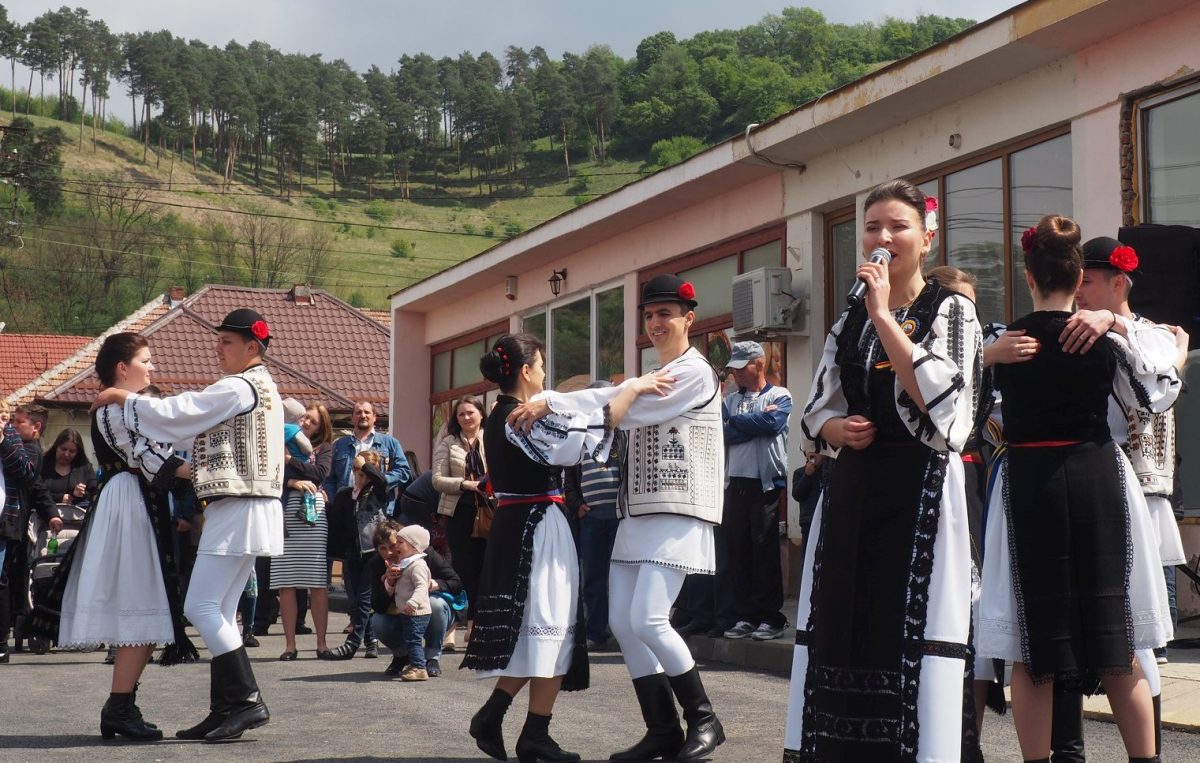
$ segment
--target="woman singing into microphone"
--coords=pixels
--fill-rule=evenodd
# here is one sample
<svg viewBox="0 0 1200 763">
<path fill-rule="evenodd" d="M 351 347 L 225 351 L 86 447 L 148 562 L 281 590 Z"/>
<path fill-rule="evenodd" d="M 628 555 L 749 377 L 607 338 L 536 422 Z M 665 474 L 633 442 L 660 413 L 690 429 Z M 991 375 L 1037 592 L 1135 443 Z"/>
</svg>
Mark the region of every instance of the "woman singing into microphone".
<svg viewBox="0 0 1200 763">
<path fill-rule="evenodd" d="M 936 203 L 907 181 L 897 180 L 873 188 L 864 204 L 863 252 L 887 249 L 891 263 L 863 262 L 856 274 L 868 287 L 863 303 L 844 312 L 830 332 L 801 422 L 804 449 L 837 455 L 809 537 L 799 606 L 784 761 L 958 761 L 963 745 L 962 701 L 970 625 L 970 553 L 961 451 L 972 430 L 981 371 L 981 335 L 973 302 L 922 278 L 921 265 L 933 242 Z"/>
</svg>

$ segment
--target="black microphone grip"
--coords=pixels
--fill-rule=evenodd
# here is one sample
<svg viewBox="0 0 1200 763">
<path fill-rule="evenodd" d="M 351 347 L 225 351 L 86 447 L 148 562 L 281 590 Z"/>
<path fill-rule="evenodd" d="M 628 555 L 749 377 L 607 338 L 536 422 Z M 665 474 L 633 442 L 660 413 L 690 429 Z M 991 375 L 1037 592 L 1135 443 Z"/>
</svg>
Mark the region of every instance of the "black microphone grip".
<svg viewBox="0 0 1200 763">
<path fill-rule="evenodd" d="M 848 306 L 855 307 L 862 303 L 865 297 L 868 288 L 865 281 L 860 278 L 856 281 L 847 295 L 846 299 Z M 889 264 L 892 258 L 890 253 L 885 248 L 880 247 L 873 250 L 870 257 L 870 262 L 880 264 Z"/>
</svg>

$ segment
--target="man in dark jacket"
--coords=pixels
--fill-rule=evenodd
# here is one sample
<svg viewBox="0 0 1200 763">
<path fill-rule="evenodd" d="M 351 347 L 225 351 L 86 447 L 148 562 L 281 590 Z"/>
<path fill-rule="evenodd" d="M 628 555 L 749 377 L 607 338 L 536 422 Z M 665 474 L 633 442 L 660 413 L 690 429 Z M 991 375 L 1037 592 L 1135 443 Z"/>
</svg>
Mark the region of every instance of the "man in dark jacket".
<svg viewBox="0 0 1200 763">
<path fill-rule="evenodd" d="M 3 511 L 0 515 L 0 664 L 9 662 L 8 635 L 15 617 L 21 616 L 25 612 L 29 570 L 26 536 L 31 513 L 35 510 L 53 532 L 61 528 L 62 522 L 54 508 L 54 502 L 36 475 L 42 448 L 35 437 L 25 443 L 12 424 L 7 424 L 0 435 L 0 462 L 3 466 Z"/>
<path fill-rule="evenodd" d="M 455 616 L 455 611 L 442 593 L 456 598 L 462 590 L 461 580 L 449 562 L 431 546 L 423 552 L 431 575 L 429 597 L 432 612 L 425 635 L 426 669 L 430 677 L 440 676 L 440 658 L 446 631 Z M 373 629 L 378 639 L 393 652 L 393 659 L 384 672 L 390 676 L 400 675 L 407 659 L 399 621 L 399 615 L 395 602 L 385 589 L 382 580 L 387 564 L 377 551 L 368 557 L 366 564 L 367 574 L 372 582 Z M 401 524 L 387 519 L 376 532 L 383 533 L 385 527 L 393 531 L 388 534 L 389 543 L 395 543 Z"/>
</svg>

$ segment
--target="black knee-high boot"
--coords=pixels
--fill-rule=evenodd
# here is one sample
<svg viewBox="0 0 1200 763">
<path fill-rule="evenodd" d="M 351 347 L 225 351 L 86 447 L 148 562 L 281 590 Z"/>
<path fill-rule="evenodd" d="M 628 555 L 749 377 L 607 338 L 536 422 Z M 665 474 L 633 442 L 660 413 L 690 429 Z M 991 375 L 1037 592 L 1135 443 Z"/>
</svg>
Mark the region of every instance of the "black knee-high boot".
<svg viewBox="0 0 1200 763">
<path fill-rule="evenodd" d="M 519 763 L 574 763 L 582 758 L 579 754 L 564 751 L 550 735 L 548 729 L 552 716 L 548 715 L 540 715 L 529 712 L 515 748 Z"/>
<path fill-rule="evenodd" d="M 270 717 L 268 710 L 263 702 L 255 679 L 250 661 L 244 647 L 213 658 L 214 671 L 221 675 L 221 687 L 222 701 L 227 711 L 227 715 L 216 728 L 208 732 L 202 739 L 206 742 L 221 742 L 240 738 L 245 731 L 265 725 Z"/>
<path fill-rule="evenodd" d="M 1162 721 L 1161 708 L 1161 693 L 1152 697 L 1152 701 L 1155 735 L 1155 752 L 1156 756 L 1161 756 Z"/>
<path fill-rule="evenodd" d="M 1079 692 L 1060 691 L 1056 690 L 1053 694 L 1053 703 L 1051 737 L 1052 763 L 1084 763 L 1085 757 L 1082 717 L 1082 696 Z"/>
<path fill-rule="evenodd" d="M 706 757 L 725 741 L 725 735 L 721 724 L 714 712 L 701 680 L 698 668 L 694 666 L 691 670 L 678 676 L 669 677 L 669 682 L 678 701 L 683 710 L 683 717 L 687 724 L 687 729 L 685 741 L 676 758 L 680 761 L 695 761 Z"/>
<path fill-rule="evenodd" d="M 144 722 L 133 701 L 131 693 L 112 693 L 101 711 L 100 731 L 103 738 L 109 741 L 119 735 L 134 741 L 154 741 L 162 739 L 163 733 L 157 728 L 151 728 Z"/>
<path fill-rule="evenodd" d="M 647 731 L 641 740 L 628 749 L 613 754 L 608 760 L 630 762 L 634 761 L 673 760 L 684 744 L 684 734 L 681 728 L 670 683 L 665 673 L 657 673 L 633 679 L 633 684 Z"/>
<path fill-rule="evenodd" d="M 220 726 L 228 714 L 228 709 L 225 705 L 216 661 L 210 661 L 210 703 L 209 714 L 199 723 L 191 727 L 176 732 L 176 738 L 188 740 L 201 740 L 210 732 Z"/>
<path fill-rule="evenodd" d="M 507 760 L 507 753 L 504 747 L 502 727 L 504 717 L 512 701 L 512 696 L 499 689 L 495 689 L 490 697 L 471 719 L 469 733 L 475 739 L 479 749 L 497 760 Z"/>
</svg>

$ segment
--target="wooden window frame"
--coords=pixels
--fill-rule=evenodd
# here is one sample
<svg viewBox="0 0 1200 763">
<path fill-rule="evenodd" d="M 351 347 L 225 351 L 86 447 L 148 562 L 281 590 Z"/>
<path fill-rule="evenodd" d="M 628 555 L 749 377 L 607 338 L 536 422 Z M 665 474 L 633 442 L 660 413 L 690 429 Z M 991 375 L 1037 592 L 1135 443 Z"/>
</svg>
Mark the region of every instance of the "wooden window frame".
<svg viewBox="0 0 1200 763">
<path fill-rule="evenodd" d="M 1150 210 L 1150 195 L 1148 143 L 1145 139 L 1148 118 L 1153 109 L 1181 99 L 1200 96 L 1200 76 L 1189 76 L 1180 80 L 1146 89 L 1128 97 L 1125 104 L 1130 113 L 1123 121 L 1122 140 L 1121 153 L 1136 158 L 1136 167 L 1122 167 L 1122 200 L 1124 225 L 1133 225 L 1140 222 L 1155 223 Z"/>
<path fill-rule="evenodd" d="M 429 348 L 431 362 L 430 367 L 430 390 L 434 388 L 434 356 L 486 339 L 497 334 L 505 334 L 509 332 L 509 320 L 504 319 L 459 336 L 435 343 Z M 498 386 L 485 379 L 473 384 L 452 388 L 443 392 L 431 393 L 429 405 L 433 406 L 469 395 L 480 396 Z M 451 364 L 450 373 L 453 380 L 453 357 L 451 354 Z"/>
<path fill-rule="evenodd" d="M 857 203 L 852 203 L 848 205 L 837 208 L 823 215 L 824 230 L 823 232 L 824 260 L 826 274 L 824 291 L 825 295 L 825 308 L 826 332 L 830 329 L 838 316 L 842 311 L 845 300 L 843 295 L 835 295 L 834 290 L 834 284 L 836 277 L 836 263 L 833 256 L 833 243 L 832 228 L 837 225 L 857 221 Z"/>
</svg>

